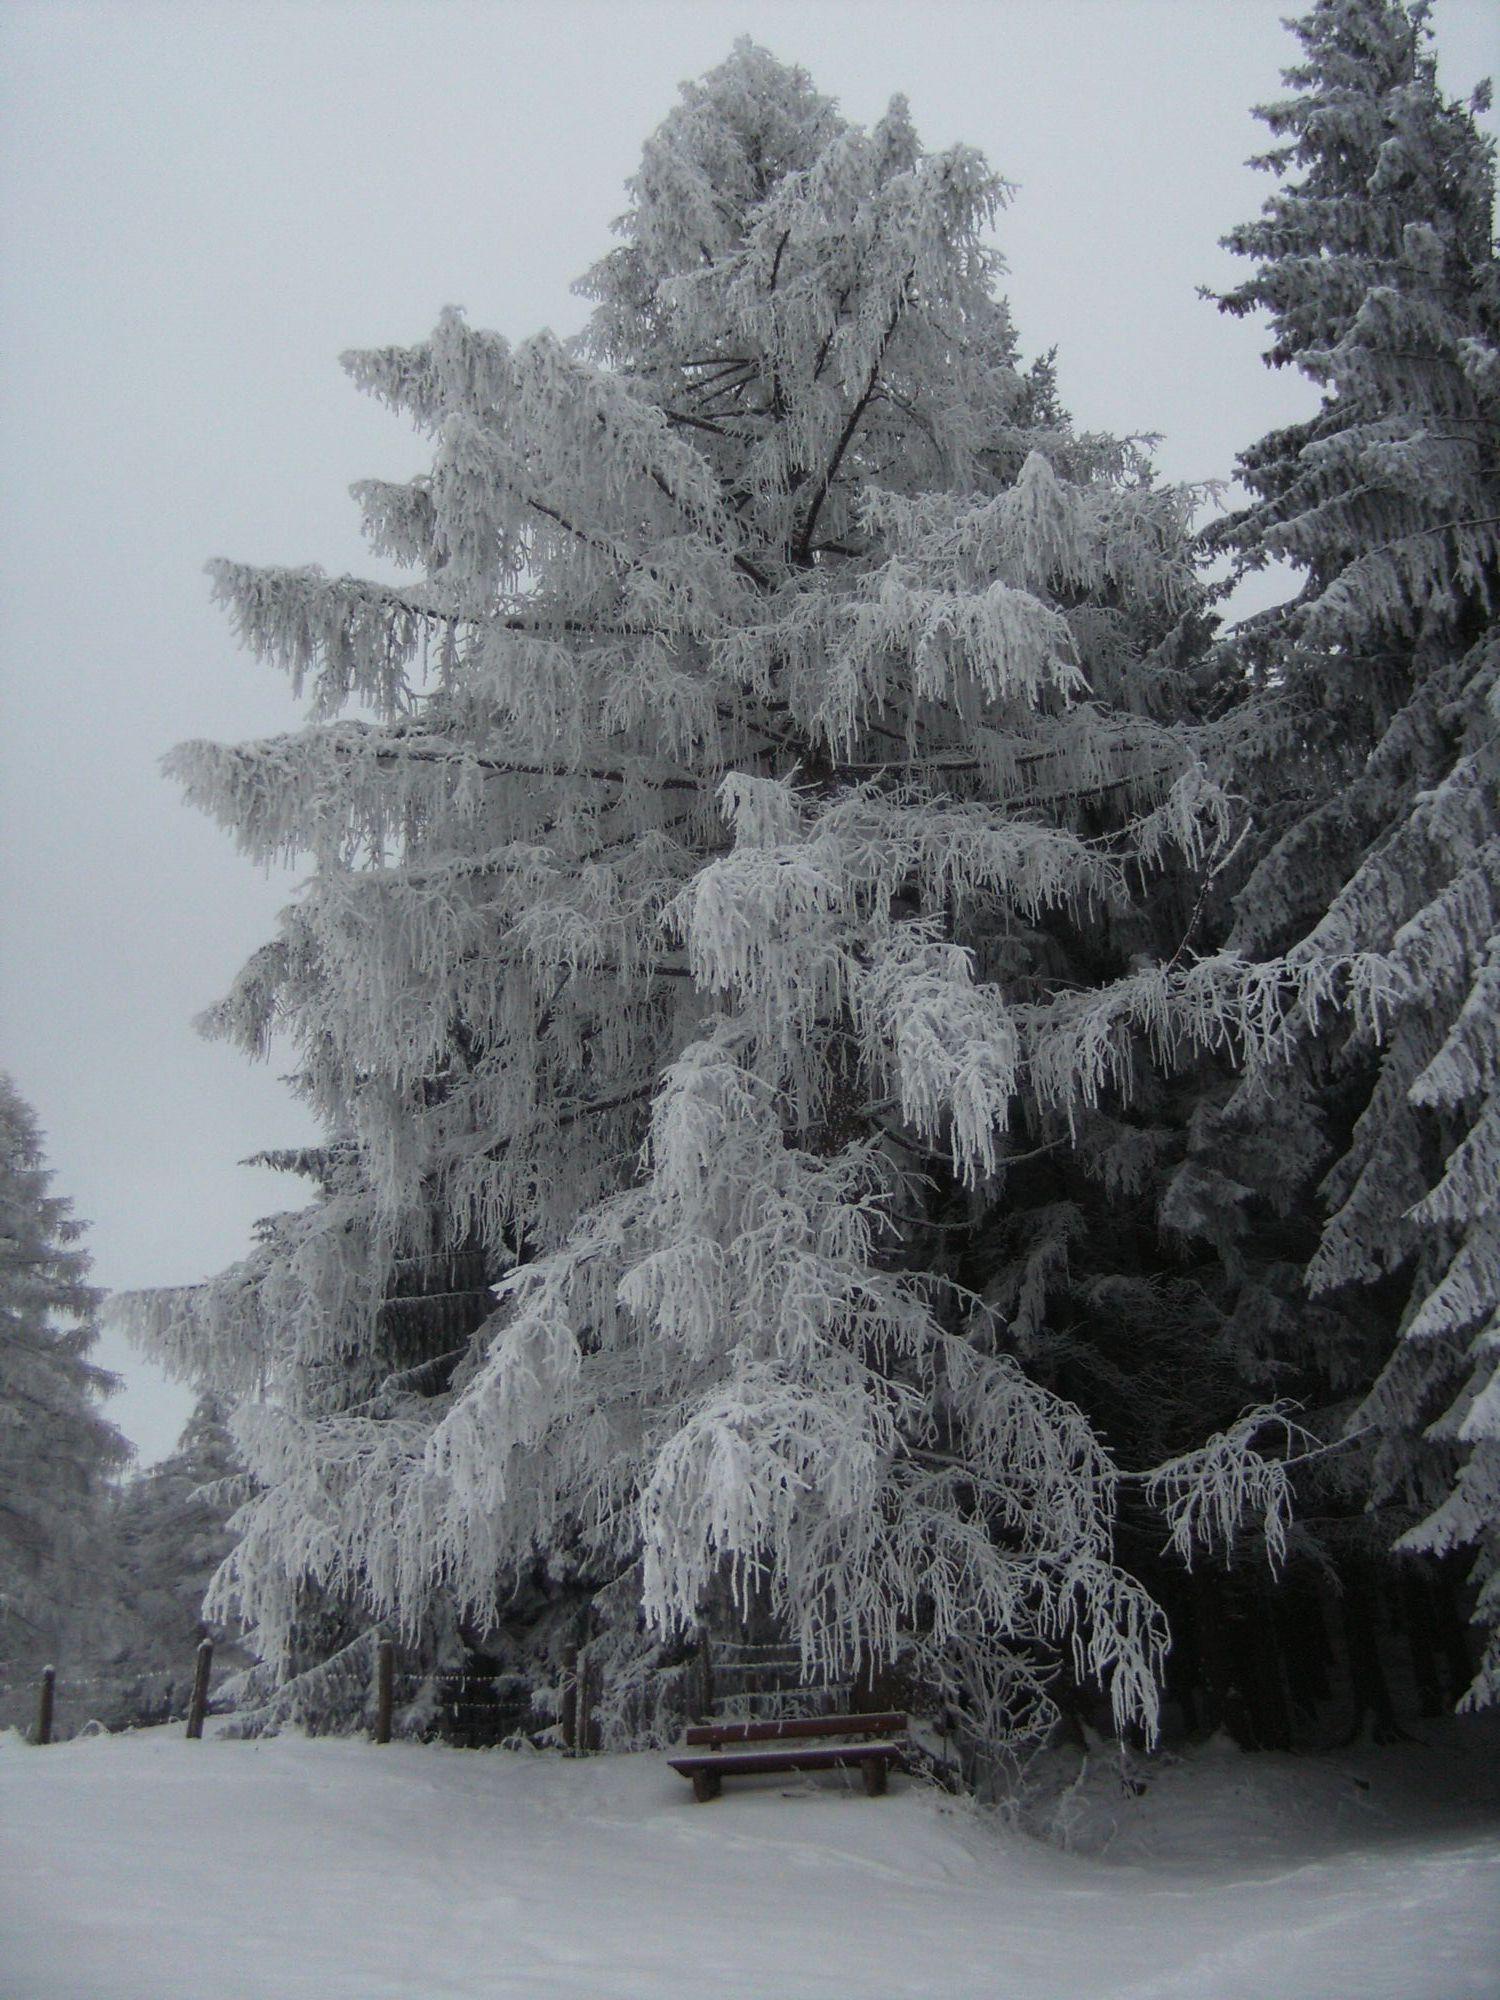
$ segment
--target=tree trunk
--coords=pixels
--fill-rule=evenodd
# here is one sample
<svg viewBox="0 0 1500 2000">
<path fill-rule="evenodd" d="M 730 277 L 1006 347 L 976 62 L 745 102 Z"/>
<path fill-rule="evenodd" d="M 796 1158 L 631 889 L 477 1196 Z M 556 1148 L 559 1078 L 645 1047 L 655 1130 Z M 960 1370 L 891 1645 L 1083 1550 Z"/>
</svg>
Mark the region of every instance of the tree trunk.
<svg viewBox="0 0 1500 2000">
<path fill-rule="evenodd" d="M 1400 1728 L 1378 1649 L 1379 1633 L 1378 1598 L 1363 1563 L 1350 1563 L 1346 1569 L 1342 1611 L 1345 1642 L 1354 1704 L 1353 1720 L 1342 1742 L 1346 1745 L 1358 1740 L 1367 1725 L 1375 1743 L 1402 1741 L 1405 1734 Z"/>
</svg>

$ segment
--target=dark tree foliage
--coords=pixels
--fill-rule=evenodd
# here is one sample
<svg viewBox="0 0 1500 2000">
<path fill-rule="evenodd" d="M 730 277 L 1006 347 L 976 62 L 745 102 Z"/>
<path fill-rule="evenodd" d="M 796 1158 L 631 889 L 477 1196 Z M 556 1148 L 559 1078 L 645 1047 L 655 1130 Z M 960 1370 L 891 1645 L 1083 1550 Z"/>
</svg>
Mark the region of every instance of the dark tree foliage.
<svg viewBox="0 0 1500 2000">
<path fill-rule="evenodd" d="M 98 1677 L 109 1690 L 99 1714 L 114 1727 L 158 1722 L 186 1714 L 198 1643 L 206 1637 L 214 1643 L 215 1682 L 249 1663 L 230 1630 L 204 1619 L 204 1598 L 234 1539 L 228 1523 L 244 1489 L 244 1477 L 218 1405 L 210 1398 L 201 1398 L 170 1455 L 119 1484 L 113 1496 L 112 1513 L 117 1609 L 106 1658 Z"/>
<path fill-rule="evenodd" d="M 1261 828 L 1229 936 L 1248 955 L 1321 953 L 1343 966 L 1342 1005 L 1300 1018 L 1296 1059 L 1200 1114 L 1200 1158 L 1228 1165 L 1228 1196 L 1201 1231 L 1252 1264 L 1264 1357 L 1358 1440 L 1316 1507 L 1344 1554 L 1349 1662 L 1359 1663 L 1372 1592 L 1407 1620 L 1427 1581 L 1382 1568 L 1382 1551 L 1471 1552 L 1480 1623 L 1493 1626 L 1500 1512 L 1500 1241 L 1496 1023 L 1500 991 L 1500 760 L 1496 737 L 1500 523 L 1500 275 L 1493 238 L 1494 158 L 1470 107 L 1440 95 L 1425 7 L 1392 0 L 1323 0 L 1294 26 L 1304 57 L 1285 77 L 1295 94 L 1260 111 L 1278 143 L 1260 162 L 1280 183 L 1257 220 L 1225 239 L 1256 268 L 1220 305 L 1270 316 L 1272 366 L 1296 366 L 1323 391 L 1316 414 L 1251 446 L 1238 468 L 1252 499 L 1212 536 L 1243 571 L 1283 557 L 1300 573 L 1297 595 L 1243 628 L 1236 650 L 1255 691 L 1245 710 L 1237 772 Z M 1478 1700 L 1497 1692 L 1493 1654 L 1472 1689 Z M 1390 1702 L 1372 1681 L 1359 1697 L 1380 1718 Z M 1447 1636 L 1445 1673 L 1463 1654 Z"/>
<path fill-rule="evenodd" d="M 100 1295 L 88 1282 L 89 1258 L 79 1245 L 84 1225 L 71 1216 L 71 1203 L 52 1194 L 36 1117 L 8 1079 L 0 1075 L 0 1673 L 7 1719 L 22 1719 L 30 1706 L 25 1681 L 44 1662 L 66 1670 L 96 1638 L 111 1586 L 104 1505 L 108 1476 L 128 1459 L 128 1445 L 97 1408 L 117 1380 L 87 1359 L 96 1339 L 95 1315 Z"/>
</svg>

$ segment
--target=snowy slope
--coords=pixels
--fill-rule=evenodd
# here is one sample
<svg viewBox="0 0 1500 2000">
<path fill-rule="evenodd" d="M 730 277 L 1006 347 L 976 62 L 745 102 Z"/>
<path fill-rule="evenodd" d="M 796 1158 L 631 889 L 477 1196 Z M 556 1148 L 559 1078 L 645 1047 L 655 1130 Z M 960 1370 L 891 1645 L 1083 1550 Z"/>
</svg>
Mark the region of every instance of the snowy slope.
<svg viewBox="0 0 1500 2000">
<path fill-rule="evenodd" d="M 1122 1792 L 1114 1773 L 1079 1787 L 1064 1808 L 1075 1838 L 1103 1853 L 1065 1853 L 908 1781 L 875 1802 L 835 1781 L 745 1781 L 703 1807 L 658 1756 L 608 1757 L 585 1761 L 327 1739 L 189 1743 L 166 1730 L 31 1749 L 13 1735 L 0 1739 L 0 1995 L 12 2000 L 660 2000 L 687 1993 L 753 2000 L 1286 2000 L 1492 2000 L 1500 1991 L 1500 1817 L 1449 1770 L 1435 1789 L 1413 1752 L 1314 1763 L 1222 1753 L 1155 1765 L 1139 1797 Z"/>
</svg>

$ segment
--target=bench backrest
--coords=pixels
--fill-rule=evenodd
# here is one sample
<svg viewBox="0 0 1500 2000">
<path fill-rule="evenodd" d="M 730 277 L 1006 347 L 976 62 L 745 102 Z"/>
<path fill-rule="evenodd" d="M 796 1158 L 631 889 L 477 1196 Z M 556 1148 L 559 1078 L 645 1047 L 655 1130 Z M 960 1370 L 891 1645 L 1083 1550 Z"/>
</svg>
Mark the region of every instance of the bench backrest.
<svg viewBox="0 0 1500 2000">
<path fill-rule="evenodd" d="M 754 1721 L 725 1721 L 689 1726 L 685 1733 L 685 1743 L 715 1748 L 728 1744 L 784 1741 L 829 1736 L 886 1737 L 906 1731 L 907 1719 L 903 1712 L 770 1719 Z"/>
</svg>

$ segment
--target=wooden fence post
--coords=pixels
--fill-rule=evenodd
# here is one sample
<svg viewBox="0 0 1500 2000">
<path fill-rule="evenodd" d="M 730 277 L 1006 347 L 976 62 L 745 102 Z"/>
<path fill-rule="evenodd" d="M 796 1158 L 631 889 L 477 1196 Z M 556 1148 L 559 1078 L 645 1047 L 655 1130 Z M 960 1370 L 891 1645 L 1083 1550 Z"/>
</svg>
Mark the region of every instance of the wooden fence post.
<svg viewBox="0 0 1500 2000">
<path fill-rule="evenodd" d="M 394 1643 L 389 1638 L 378 1641 L 376 1658 L 377 1670 L 375 1742 L 378 1746 L 390 1743 L 392 1727 L 394 1679 Z"/>
<path fill-rule="evenodd" d="M 697 1720 L 707 1721 L 712 1714 L 714 1699 L 714 1686 L 710 1635 L 706 1627 L 700 1629 L 698 1645 L 697 1676 Z"/>
<path fill-rule="evenodd" d="M 569 1645 L 564 1651 L 563 1674 L 559 1720 L 560 1733 L 564 1750 L 570 1754 L 577 1748 L 579 1703 L 579 1658 L 577 1646 Z"/>
<path fill-rule="evenodd" d="M 42 1670 L 39 1687 L 39 1695 L 35 1742 L 38 1746 L 50 1744 L 53 1722 L 56 1669 L 53 1665 L 46 1665 Z"/>
<path fill-rule="evenodd" d="M 601 1677 L 593 1646 L 589 1645 L 580 1649 L 578 1657 L 577 1684 L 577 1717 L 576 1736 L 579 1753 L 586 1754 L 596 1751 L 599 1745 L 599 1725 L 596 1711 L 601 1691 Z"/>
<path fill-rule="evenodd" d="M 197 1648 L 194 1679 L 186 1728 L 186 1737 L 190 1740 L 201 1740 L 208 1701 L 209 1684 L 213 1655 L 213 1641 L 205 1637 Z"/>
</svg>

